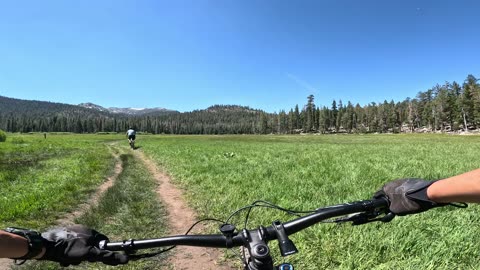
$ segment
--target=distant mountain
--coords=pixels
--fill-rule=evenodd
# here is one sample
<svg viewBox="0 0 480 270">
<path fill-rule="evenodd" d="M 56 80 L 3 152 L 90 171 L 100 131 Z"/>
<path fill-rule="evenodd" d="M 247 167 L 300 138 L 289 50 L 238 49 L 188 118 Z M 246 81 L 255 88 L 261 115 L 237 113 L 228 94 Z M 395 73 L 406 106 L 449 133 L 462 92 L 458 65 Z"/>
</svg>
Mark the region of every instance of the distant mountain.
<svg viewBox="0 0 480 270">
<path fill-rule="evenodd" d="M 205 111 L 214 113 L 219 112 L 248 112 L 252 113 L 261 112 L 261 110 L 253 109 L 247 106 L 233 105 L 213 105 L 204 110 Z"/>
<path fill-rule="evenodd" d="M 161 114 L 178 113 L 178 111 L 157 107 L 153 108 L 123 108 L 111 107 L 107 109 L 112 113 L 121 113 L 129 115 L 135 115 L 156 114 Z"/>
<path fill-rule="evenodd" d="M 41 101 L 23 100 L 0 96 L 0 129 L 10 132 L 69 132 L 82 133 L 115 132 L 123 133 L 128 127 L 132 127 L 139 131 L 157 134 L 240 134 L 263 133 L 267 132 L 265 126 L 269 123 L 273 123 L 273 115 L 247 107 L 235 105 L 215 105 L 202 110 L 182 113 L 162 108 L 107 108 L 91 103 L 84 103 L 77 105 L 73 105 Z"/>
<path fill-rule="evenodd" d="M 178 113 L 178 111 L 157 107 L 153 108 L 125 108 L 111 107 L 107 108 L 88 102 L 90 103 L 82 103 L 77 106 L 79 106 L 90 109 L 97 110 L 103 112 L 109 112 L 115 114 L 122 114 L 135 116 L 146 115 L 160 115 L 172 113 Z"/>
<path fill-rule="evenodd" d="M 84 106 L 79 106 L 61 103 L 51 102 L 32 100 L 25 100 L 6 97 L 0 95 L 0 113 L 5 114 L 13 114 L 17 116 L 22 115 L 35 115 L 39 117 L 43 116 L 48 117 L 60 114 L 77 115 L 82 116 L 110 116 L 109 110 L 98 110 L 98 109 L 94 111 L 90 110 Z"/>
<path fill-rule="evenodd" d="M 78 104 L 78 106 L 83 107 L 89 109 L 97 110 L 102 112 L 106 112 L 110 111 L 108 109 L 103 107 L 99 105 L 97 105 L 89 102 L 87 103 L 82 103 Z"/>
<path fill-rule="evenodd" d="M 248 107 L 235 105 L 215 105 L 205 109 L 182 113 L 160 108 L 107 108 L 91 103 L 85 103 L 80 106 L 50 102 L 14 99 L 0 96 L 0 129 L 10 132 L 68 132 L 83 133 L 114 132 L 123 133 L 130 127 L 146 133 L 161 134 L 266 134 L 275 133 L 286 134 L 303 132 L 308 133 L 386 133 L 409 132 L 480 132 L 480 80 L 469 74 L 462 85 L 456 82 L 437 85 L 427 91 L 418 93 L 417 97 L 399 102 L 390 101 L 372 102 L 364 106 L 350 102 L 333 101 L 331 108 L 324 106 L 315 106 L 313 94 L 307 97 L 307 104 L 300 110 L 298 105 L 288 111 L 282 110 L 277 113 L 270 113 Z"/>
</svg>

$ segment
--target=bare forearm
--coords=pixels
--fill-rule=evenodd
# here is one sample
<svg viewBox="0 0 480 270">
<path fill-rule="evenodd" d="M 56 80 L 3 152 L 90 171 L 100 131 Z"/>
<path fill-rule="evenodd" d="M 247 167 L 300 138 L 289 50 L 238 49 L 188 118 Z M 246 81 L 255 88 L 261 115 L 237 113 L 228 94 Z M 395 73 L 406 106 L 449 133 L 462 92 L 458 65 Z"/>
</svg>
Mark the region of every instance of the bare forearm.
<svg viewBox="0 0 480 270">
<path fill-rule="evenodd" d="M 445 203 L 452 202 L 463 202 L 480 203 L 480 168 L 472 171 L 435 182 L 427 190 L 427 194 L 430 199 L 436 202 L 441 202 Z"/>
<path fill-rule="evenodd" d="M 5 258 L 18 258 L 23 256 L 27 254 L 28 250 L 28 244 L 27 240 L 23 237 L 13 234 L 8 233 L 0 230 L 0 257 Z"/>
<path fill-rule="evenodd" d="M 28 252 L 28 243 L 27 239 L 21 236 L 0 230 L 0 258 L 19 258 L 26 255 Z M 46 249 L 43 249 L 41 253 L 34 258 L 41 258 L 44 254 Z"/>
</svg>

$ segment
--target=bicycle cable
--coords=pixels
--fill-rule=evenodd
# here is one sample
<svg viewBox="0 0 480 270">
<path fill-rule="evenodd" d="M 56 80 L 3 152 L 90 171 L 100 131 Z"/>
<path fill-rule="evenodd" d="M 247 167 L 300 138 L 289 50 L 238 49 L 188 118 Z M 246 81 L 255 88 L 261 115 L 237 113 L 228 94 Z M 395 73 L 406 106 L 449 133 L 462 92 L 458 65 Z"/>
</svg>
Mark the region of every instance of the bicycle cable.
<svg viewBox="0 0 480 270">
<path fill-rule="evenodd" d="M 244 222 L 244 229 L 246 229 L 249 221 L 251 212 L 255 208 L 267 208 L 276 210 L 284 212 L 290 215 L 297 216 L 301 216 L 301 214 L 309 214 L 317 212 L 322 209 L 308 210 L 295 210 L 284 208 L 270 202 L 262 200 L 258 200 L 248 205 L 240 208 L 231 213 L 225 221 L 213 218 L 207 218 L 197 221 L 193 224 L 190 227 L 186 232 L 185 235 L 187 235 L 192 231 L 194 227 L 203 222 L 208 221 L 214 221 L 223 224 L 228 224 L 234 217 L 238 215 L 243 211 L 247 211 Z M 171 250 L 177 246 L 172 246 L 156 252 L 140 254 L 129 254 L 129 258 L 134 261 L 136 260 L 153 257 L 161 254 Z M 239 257 L 241 261 L 245 264 L 247 263 L 246 258 L 245 248 L 242 249 L 243 256 L 237 253 L 231 249 L 234 254 Z M 333 221 L 329 220 L 331 221 L 326 220 L 321 222 L 329 223 Z"/>
<path fill-rule="evenodd" d="M 138 260 L 146 258 L 154 257 L 161 254 L 171 250 L 177 246 L 174 245 L 156 252 L 137 254 L 129 254 L 129 260 L 135 261 Z M 223 224 L 226 222 L 217 219 L 211 218 L 206 218 L 197 221 L 188 229 L 184 235 L 188 235 L 193 228 L 199 224 L 206 221 L 213 221 L 218 222 Z"/>
</svg>

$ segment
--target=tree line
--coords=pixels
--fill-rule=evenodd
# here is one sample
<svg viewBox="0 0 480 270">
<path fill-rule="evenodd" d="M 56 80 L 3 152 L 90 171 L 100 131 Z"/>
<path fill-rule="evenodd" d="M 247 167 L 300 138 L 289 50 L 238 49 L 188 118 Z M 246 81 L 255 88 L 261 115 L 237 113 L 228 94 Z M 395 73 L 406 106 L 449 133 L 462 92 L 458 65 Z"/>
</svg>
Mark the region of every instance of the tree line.
<svg viewBox="0 0 480 270">
<path fill-rule="evenodd" d="M 131 127 L 143 132 L 158 134 L 269 134 L 320 133 L 381 133 L 449 131 L 461 131 L 480 129 L 480 86 L 477 78 L 469 74 L 462 84 L 446 82 L 442 85 L 437 85 L 423 92 L 419 92 L 415 98 L 408 98 L 401 102 L 385 101 L 378 103 L 372 102 L 366 105 L 354 104 L 349 101 L 335 100 L 328 106 L 316 106 L 313 94 L 307 97 L 306 104 L 301 107 L 297 105 L 288 111 L 282 110 L 277 113 L 270 113 L 241 106 L 231 105 L 216 105 L 206 109 L 183 113 L 174 112 L 160 115 L 151 114 L 138 116 L 131 116 L 98 111 L 77 106 L 50 102 L 29 101 L 0 97 L 0 128 L 9 132 L 73 132 L 77 133 L 122 132 Z"/>
</svg>

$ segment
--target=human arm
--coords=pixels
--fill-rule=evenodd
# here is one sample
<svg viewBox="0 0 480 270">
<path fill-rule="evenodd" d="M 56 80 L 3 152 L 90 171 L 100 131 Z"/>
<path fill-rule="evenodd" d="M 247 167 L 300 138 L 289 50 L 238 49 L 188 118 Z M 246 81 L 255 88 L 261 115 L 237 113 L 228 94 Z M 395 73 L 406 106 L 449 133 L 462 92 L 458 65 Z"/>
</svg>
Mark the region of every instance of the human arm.
<svg viewBox="0 0 480 270">
<path fill-rule="evenodd" d="M 28 243 L 27 239 L 21 236 L 4 231 L 0 229 L 0 258 L 19 258 L 25 256 L 28 252 Z M 39 255 L 33 258 L 41 258 L 45 253 L 45 248 L 43 248 Z"/>
<path fill-rule="evenodd" d="M 10 228 L 6 229 L 8 232 L 2 231 L 0 244 L 1 257 L 23 260 L 30 259 L 48 260 L 60 263 L 62 266 L 75 265 L 79 264 L 84 261 L 93 262 L 102 262 L 109 265 L 113 265 L 124 264 L 128 262 L 128 255 L 121 253 L 98 249 L 98 243 L 103 240 L 109 240 L 106 236 L 94 230 L 81 225 L 74 225 L 72 226 L 55 228 L 41 234 L 27 229 Z M 7 245 L 12 242 L 16 248 Z"/>
<path fill-rule="evenodd" d="M 390 202 L 390 211 L 397 215 L 407 215 L 422 212 L 434 207 L 443 206 L 455 202 L 461 202 L 480 203 L 480 168 L 472 171 L 468 172 L 441 180 L 435 181 L 428 181 L 421 179 L 413 178 L 399 179 L 386 183 L 380 190 L 375 193 L 374 197 L 379 197 L 384 196 L 388 198 Z"/>
<path fill-rule="evenodd" d="M 459 175 L 454 176 L 441 180 L 435 182 L 428 187 L 427 191 L 427 195 L 429 199 L 438 203 L 463 202 L 476 203 L 480 203 L 480 169 L 476 169 Z"/>
</svg>

